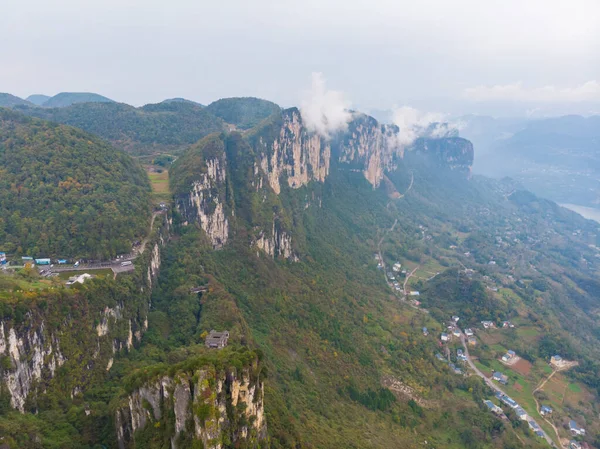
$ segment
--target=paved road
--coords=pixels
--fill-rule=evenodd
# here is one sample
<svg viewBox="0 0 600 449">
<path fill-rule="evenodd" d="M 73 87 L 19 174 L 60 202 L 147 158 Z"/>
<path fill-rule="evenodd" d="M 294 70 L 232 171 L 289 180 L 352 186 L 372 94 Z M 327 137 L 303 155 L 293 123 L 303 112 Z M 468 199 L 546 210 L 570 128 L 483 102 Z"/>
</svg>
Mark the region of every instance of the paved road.
<svg viewBox="0 0 600 449">
<path fill-rule="evenodd" d="M 147 235 L 138 247 L 134 249 L 131 253 L 122 256 L 119 260 L 113 261 L 107 261 L 85 264 L 81 264 L 76 267 L 71 265 L 69 266 L 55 266 L 51 268 L 47 267 L 52 271 L 57 273 L 64 272 L 91 270 L 110 269 L 116 274 L 135 270 L 134 269 L 134 264 L 122 266 L 122 262 L 128 261 L 132 261 L 132 262 L 144 252 L 152 231 L 156 217 L 165 213 L 165 211 L 157 211 L 153 213 L 151 220 L 150 229 Z"/>
</svg>

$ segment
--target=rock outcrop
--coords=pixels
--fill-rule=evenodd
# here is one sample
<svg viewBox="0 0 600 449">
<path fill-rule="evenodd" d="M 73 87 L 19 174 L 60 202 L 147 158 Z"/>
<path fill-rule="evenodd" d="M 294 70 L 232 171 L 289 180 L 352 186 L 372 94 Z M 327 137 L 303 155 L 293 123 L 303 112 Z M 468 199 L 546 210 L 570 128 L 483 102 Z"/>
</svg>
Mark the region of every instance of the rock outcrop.
<svg viewBox="0 0 600 449">
<path fill-rule="evenodd" d="M 200 441 L 204 449 L 219 449 L 223 447 L 223 442 L 228 441 L 233 444 L 244 442 L 244 447 L 258 447 L 260 442 L 266 438 L 266 423 L 263 400 L 263 384 L 251 377 L 252 368 L 246 367 L 238 372 L 234 369 L 222 371 L 209 364 L 198 368 L 191 372 L 178 372 L 172 376 L 162 376 L 139 387 L 125 398 L 121 407 L 116 410 L 115 421 L 119 449 L 126 449 L 139 447 L 136 443 L 136 437 L 146 433 L 152 435 L 160 434 L 163 439 L 168 439 L 172 449 L 191 447 L 194 441 Z"/>
<path fill-rule="evenodd" d="M 227 243 L 229 235 L 229 219 L 225 211 L 226 195 L 227 167 L 226 154 L 223 147 L 223 143 L 219 136 L 200 143 L 198 148 L 192 150 L 200 154 L 200 162 L 196 161 L 191 170 L 195 171 L 192 175 L 192 179 L 186 191 L 179 195 L 177 201 L 177 208 L 187 223 L 196 221 L 206 233 L 214 249 L 220 248 Z M 214 152 L 205 151 L 207 147 L 215 142 L 219 143 L 217 148 Z"/>
<path fill-rule="evenodd" d="M 148 325 L 147 317 L 152 280 L 156 278 L 160 265 L 160 246 L 164 243 L 169 221 L 165 218 L 162 225 L 158 225 L 149 239 L 147 251 L 135 261 L 141 266 L 140 275 L 127 290 L 115 290 L 108 294 L 105 286 L 90 283 L 80 289 L 62 291 L 58 289 L 27 295 L 29 311 L 17 320 L 15 316 L 0 321 L 0 380 L 8 390 L 11 406 L 22 412 L 36 408 L 28 405 L 28 400 L 53 389 L 65 394 L 75 395 L 83 391 L 91 380 L 104 375 L 112 367 L 114 354 L 120 351 L 133 349 L 134 339 L 139 342 Z M 64 364 L 67 372 L 59 381 L 54 381 Z M 149 278 L 143 277 L 144 270 L 148 270 Z"/>
<path fill-rule="evenodd" d="M 308 132 L 303 123 L 299 109 L 294 108 L 283 110 L 280 121 L 276 121 L 268 126 L 268 132 L 263 132 L 254 139 L 253 146 L 260 160 L 260 167 L 267 176 L 269 184 L 276 194 L 281 193 L 281 184 L 286 178 L 289 188 L 299 188 L 313 181 L 323 182 L 329 174 L 331 154 L 331 146 L 328 141 L 315 133 Z"/>
<path fill-rule="evenodd" d="M 294 252 L 292 242 L 292 238 L 290 234 L 284 230 L 283 230 L 273 221 L 272 229 L 268 233 L 263 230 L 261 230 L 255 243 L 258 248 L 273 258 L 281 258 L 293 261 L 298 261 L 298 257 Z"/>
<path fill-rule="evenodd" d="M 381 125 L 372 117 L 362 114 L 355 114 L 353 119 L 350 123 L 346 132 L 338 136 L 335 143 L 339 162 L 349 165 L 363 172 L 366 179 L 375 187 L 379 186 L 385 171 L 393 169 L 395 160 L 403 155 L 403 148 L 395 142 L 399 129 L 394 125 Z"/>
<path fill-rule="evenodd" d="M 37 382 L 41 380 L 43 374 L 49 377 L 53 377 L 56 369 L 64 364 L 65 358 L 61 352 L 59 342 L 54 334 L 47 334 L 44 329 L 44 322 L 36 329 L 30 329 L 19 333 L 12 327 L 5 329 L 4 322 L 0 322 L 0 357 L 6 357 L 10 364 L 10 368 L 4 367 L 3 380 L 10 394 L 12 407 L 24 412 L 25 401 Z"/>
<path fill-rule="evenodd" d="M 468 177 L 470 175 L 474 157 L 474 151 L 472 143 L 464 138 L 456 137 L 445 137 L 443 138 L 421 138 L 417 139 L 411 149 L 413 153 L 425 156 L 426 159 L 438 167 L 452 170 L 463 174 Z"/>
</svg>

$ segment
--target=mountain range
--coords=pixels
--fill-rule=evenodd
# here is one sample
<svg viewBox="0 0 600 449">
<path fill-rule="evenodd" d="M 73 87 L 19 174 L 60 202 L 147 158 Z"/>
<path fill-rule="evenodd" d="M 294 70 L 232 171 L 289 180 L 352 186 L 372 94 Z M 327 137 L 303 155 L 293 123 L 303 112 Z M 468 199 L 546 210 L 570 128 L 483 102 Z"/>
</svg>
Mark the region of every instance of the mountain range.
<svg viewBox="0 0 600 449">
<path fill-rule="evenodd" d="M 427 132 L 408 143 L 400 138 L 402 130 L 355 111 L 344 126 L 327 134 L 316 132 L 302 112 L 257 98 L 223 99 L 205 107 L 185 101 L 170 101 L 138 108 L 118 103 L 82 103 L 55 109 L 22 105 L 2 112 L 5 124 L 0 130 L 0 171 L 11 176 L 5 187 L 12 214 L 39 215 L 51 204 L 53 219 L 31 227 L 26 219 L 9 230 L 12 241 L 45 241 L 27 238 L 40 227 L 56 224 L 47 240 L 77 220 L 90 228 L 89 249 L 98 243 L 119 252 L 122 241 L 144 240 L 129 274 L 116 272 L 67 288 L 57 280 L 45 280 L 27 267 L 0 274 L 0 431 L 8 448 L 60 447 L 159 448 L 390 448 L 541 448 L 571 437 L 567 425 L 572 418 L 587 429 L 585 443 L 598 444 L 599 303 L 600 235 L 599 225 L 530 192 L 512 179 L 495 180 L 471 174 L 478 147 L 456 134 L 437 138 Z M 499 401 L 492 373 L 506 372 L 507 384 L 496 387 L 512 397 L 541 428 L 541 437 L 510 407 Z M 228 331 L 225 349 L 207 349 L 205 342 L 216 331 Z M 474 329 L 475 343 L 468 346 L 465 336 L 442 340 L 458 324 L 465 331 Z M 108 194 L 97 202 L 108 211 L 87 214 L 88 193 Z M 578 364 L 557 371 L 548 364 L 555 354 Z M 163 199 L 151 212 L 147 180 Z M 10 155 L 49 154 L 45 169 L 34 157 L 21 160 Z M 144 158 L 148 179 L 125 149 Z M 539 413 L 539 402 L 555 409 L 547 421 Z M 134 232 L 121 225 L 123 217 L 137 220 Z M 512 364 L 501 362 L 510 349 L 519 357 Z M 499 409 L 492 413 L 483 400 L 492 401 Z M 101 234 L 106 228 L 120 231 L 116 236 Z M 79 253 L 64 244 L 60 251 Z M 493 322 L 498 328 L 484 327 L 481 322 Z M 464 349 L 472 366 L 461 360 Z"/>
</svg>

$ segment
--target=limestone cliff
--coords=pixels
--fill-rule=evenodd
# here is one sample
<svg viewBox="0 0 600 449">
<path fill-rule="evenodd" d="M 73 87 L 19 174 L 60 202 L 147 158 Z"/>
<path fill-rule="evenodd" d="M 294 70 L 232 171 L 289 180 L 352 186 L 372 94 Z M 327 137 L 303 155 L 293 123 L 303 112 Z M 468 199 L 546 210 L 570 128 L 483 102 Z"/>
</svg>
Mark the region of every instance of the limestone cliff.
<svg viewBox="0 0 600 449">
<path fill-rule="evenodd" d="M 184 225 L 196 221 L 206 233 L 214 249 L 220 248 L 227 243 L 229 236 L 229 219 L 226 206 L 227 161 L 222 136 L 210 136 L 201 141 L 186 154 L 174 169 L 174 175 L 183 179 L 179 181 L 176 194 L 177 198 L 177 208 L 184 220 Z M 178 167 L 183 172 L 177 173 Z"/>
<path fill-rule="evenodd" d="M 269 184 L 275 193 L 279 194 L 281 190 L 281 183 L 287 181 L 288 186 L 292 188 L 299 188 L 313 181 L 323 182 L 329 173 L 331 153 L 331 146 L 329 142 L 317 134 L 309 132 L 304 126 L 301 115 L 298 109 L 292 108 L 283 111 L 281 115 L 260 129 L 250 137 L 255 151 L 258 156 L 262 170 L 267 176 Z"/>
<path fill-rule="evenodd" d="M 417 139 L 411 149 L 412 152 L 423 156 L 431 163 L 438 167 L 445 168 L 464 174 L 466 176 L 470 176 L 471 169 L 474 157 L 474 150 L 471 142 L 463 138 L 457 137 L 447 137 L 443 138 L 421 138 Z"/>
<path fill-rule="evenodd" d="M 0 323 L 0 389 L 8 392 L 11 406 L 22 412 L 36 410 L 36 398 L 52 390 L 60 395 L 72 397 L 82 393 L 90 383 L 103 377 L 113 364 L 113 356 L 120 351 L 131 350 L 135 342 L 139 342 L 148 325 L 147 319 L 152 281 L 158 274 L 160 263 L 160 246 L 164 244 L 168 226 L 167 218 L 162 216 L 163 222 L 158 221 L 152 234 L 149 238 L 146 251 L 137 258 L 135 264 L 140 268 L 133 274 L 134 282 L 121 284 L 116 281 L 94 281 L 68 289 L 57 289 L 25 294 L 17 292 L 13 301 L 27 305 L 27 312 L 22 316 L 16 313 L 6 313 Z M 59 371 L 63 372 L 61 380 L 55 381 Z M 143 275 L 147 270 L 151 275 L 147 278 Z"/>
<path fill-rule="evenodd" d="M 299 260 L 293 249 L 292 238 L 290 234 L 284 230 L 280 228 L 280 226 L 273 221 L 272 229 L 268 232 L 260 230 L 257 238 L 255 244 L 258 248 L 273 258 L 282 258 L 297 262 Z"/>
<path fill-rule="evenodd" d="M 403 155 L 403 148 L 396 144 L 396 136 L 399 130 L 394 125 L 381 125 L 372 117 L 362 114 L 356 113 L 348 126 L 347 132 L 337 136 L 335 143 L 337 157 L 340 162 L 363 172 L 366 179 L 375 187 L 379 186 L 385 171 L 393 169 L 395 160 Z"/>
<path fill-rule="evenodd" d="M 257 360 L 251 360 L 250 365 L 240 369 L 219 369 L 207 361 L 200 363 L 196 368 L 176 370 L 174 374 L 160 376 L 145 383 L 133 391 L 121 402 L 121 406 L 115 411 L 115 424 L 119 449 L 142 447 L 147 438 L 163 439 L 173 449 L 197 446 L 196 442 L 201 442 L 201 447 L 208 449 L 221 449 L 226 442 L 228 446 L 259 447 L 260 442 L 266 440 L 266 419 L 264 413 L 263 394 L 263 384 L 256 378 Z"/>
</svg>

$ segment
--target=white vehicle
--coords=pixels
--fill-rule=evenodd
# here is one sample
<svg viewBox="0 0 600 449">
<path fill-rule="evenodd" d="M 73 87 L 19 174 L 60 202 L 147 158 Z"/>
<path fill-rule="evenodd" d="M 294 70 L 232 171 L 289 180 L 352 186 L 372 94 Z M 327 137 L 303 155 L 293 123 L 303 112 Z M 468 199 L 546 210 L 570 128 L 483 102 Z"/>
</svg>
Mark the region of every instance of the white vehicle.
<svg viewBox="0 0 600 449">
<path fill-rule="evenodd" d="M 79 261 L 78 261 L 74 263 L 74 267 L 78 267 L 80 263 Z"/>
<path fill-rule="evenodd" d="M 121 262 L 121 266 L 124 267 L 133 265 L 132 264 L 132 262 L 130 261 L 123 261 L 125 262 Z"/>
</svg>

